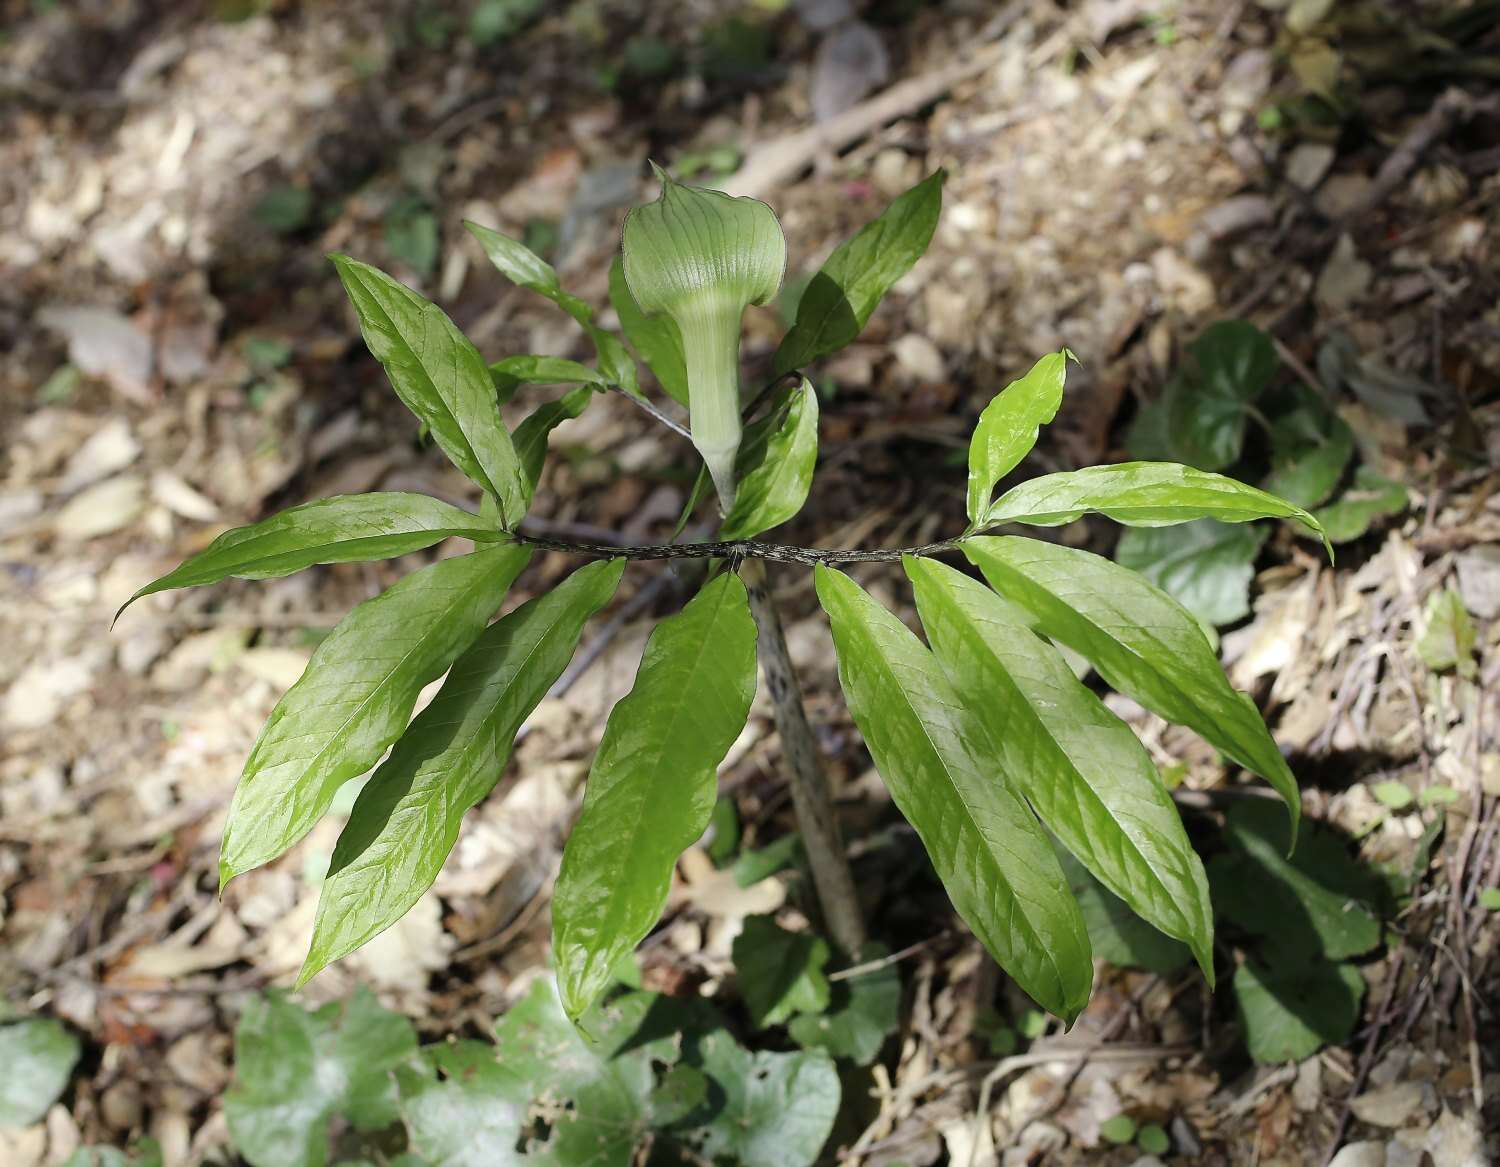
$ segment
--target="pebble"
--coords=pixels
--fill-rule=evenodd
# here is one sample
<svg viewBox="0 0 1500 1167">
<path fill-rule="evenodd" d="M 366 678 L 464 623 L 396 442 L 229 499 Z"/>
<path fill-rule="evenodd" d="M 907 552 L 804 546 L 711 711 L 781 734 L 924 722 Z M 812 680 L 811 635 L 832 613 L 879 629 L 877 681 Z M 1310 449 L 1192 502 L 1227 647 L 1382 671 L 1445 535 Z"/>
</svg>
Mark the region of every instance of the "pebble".
<svg viewBox="0 0 1500 1167">
<path fill-rule="evenodd" d="M 1414 1082 L 1404 1082 L 1363 1094 L 1351 1101 L 1351 1111 L 1360 1121 L 1387 1128 L 1397 1128 L 1403 1126 L 1417 1110 L 1422 1100 L 1422 1091 L 1420 1085 Z"/>
<path fill-rule="evenodd" d="M 1328 1167 L 1386 1167 L 1386 1150 L 1384 1142 L 1371 1140 L 1346 1144 L 1337 1153 L 1329 1163 Z"/>
<path fill-rule="evenodd" d="M 908 376 L 919 381 L 936 382 L 944 380 L 946 373 L 945 363 L 941 354 L 931 340 L 917 333 L 909 333 L 896 341 L 892 347 L 899 366 Z"/>
<path fill-rule="evenodd" d="M 1488 620 L 1500 615 L 1500 547 L 1484 544 L 1461 553 L 1456 558 L 1458 589 L 1466 608 L 1477 618 Z"/>
<path fill-rule="evenodd" d="M 1297 145 L 1288 156 L 1285 170 L 1288 181 L 1304 191 L 1311 191 L 1317 188 L 1326 176 L 1334 161 L 1336 154 L 1334 146 L 1324 143 L 1304 142 Z"/>
<path fill-rule="evenodd" d="M 145 482 L 137 475 L 123 475 L 97 483 L 82 491 L 60 509 L 53 520 L 54 533 L 63 541 L 82 542 L 115 532 L 133 522 L 143 510 L 145 499 Z"/>
</svg>

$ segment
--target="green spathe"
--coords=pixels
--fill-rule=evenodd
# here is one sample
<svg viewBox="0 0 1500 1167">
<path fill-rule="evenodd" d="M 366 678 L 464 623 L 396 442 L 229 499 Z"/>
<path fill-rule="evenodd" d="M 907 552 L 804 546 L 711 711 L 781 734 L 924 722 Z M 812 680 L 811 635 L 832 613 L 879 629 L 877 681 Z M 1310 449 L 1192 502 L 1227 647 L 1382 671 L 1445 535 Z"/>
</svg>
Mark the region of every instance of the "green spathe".
<svg viewBox="0 0 1500 1167">
<path fill-rule="evenodd" d="M 775 215 L 763 202 L 679 184 L 655 167 L 663 192 L 658 200 L 629 212 L 623 231 L 623 271 L 630 294 L 646 317 L 665 313 L 680 332 L 687 375 L 691 435 L 710 472 L 726 514 L 733 505 L 736 489 L 734 466 L 741 436 L 738 372 L 741 319 L 745 306 L 768 302 L 778 291 L 786 264 L 786 243 Z"/>
</svg>

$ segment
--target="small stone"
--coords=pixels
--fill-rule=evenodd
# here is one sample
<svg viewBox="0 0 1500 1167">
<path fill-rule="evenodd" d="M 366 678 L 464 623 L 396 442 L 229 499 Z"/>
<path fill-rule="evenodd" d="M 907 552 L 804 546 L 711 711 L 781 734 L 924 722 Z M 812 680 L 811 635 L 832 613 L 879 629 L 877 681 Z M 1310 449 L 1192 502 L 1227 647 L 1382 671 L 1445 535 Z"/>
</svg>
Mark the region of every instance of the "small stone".
<svg viewBox="0 0 1500 1167">
<path fill-rule="evenodd" d="M 16 528 L 34 518 L 41 513 L 43 505 L 43 497 L 40 491 L 27 489 L 12 492 L 0 493 L 0 536 Z"/>
<path fill-rule="evenodd" d="M 1361 205 L 1370 184 L 1369 176 L 1360 173 L 1334 174 L 1322 184 L 1314 198 L 1315 207 L 1326 217 L 1332 219 L 1341 219 Z"/>
<path fill-rule="evenodd" d="M 1274 60 L 1271 52 L 1262 48 L 1251 48 L 1240 53 L 1230 62 L 1224 73 L 1221 89 L 1221 98 L 1226 106 L 1243 110 L 1251 110 L 1257 108 L 1269 88 L 1273 78 Z"/>
<path fill-rule="evenodd" d="M 1270 200 L 1261 195 L 1249 194 L 1228 199 L 1204 213 L 1199 224 L 1211 239 L 1218 241 L 1252 228 L 1270 223 L 1275 215 Z"/>
<path fill-rule="evenodd" d="M 1482 545 L 1460 553 L 1456 558 L 1458 589 L 1466 608 L 1475 617 L 1488 620 L 1500 615 L 1500 546 Z"/>
<path fill-rule="evenodd" d="M 122 471 L 134 462 L 141 452 L 141 446 L 123 418 L 115 418 L 99 428 L 75 451 L 66 464 L 58 489 L 65 494 L 69 494 Z"/>
<path fill-rule="evenodd" d="M 59 716 L 67 702 L 88 687 L 94 673 L 94 663 L 80 657 L 33 664 L 13 680 L 0 708 L 0 723 L 12 729 L 37 729 L 50 724 Z"/>
<path fill-rule="evenodd" d="M 129 1079 L 121 1079 L 105 1089 L 100 1098 L 100 1113 L 106 1125 L 118 1132 L 128 1132 L 138 1128 L 143 1116 L 143 1110 L 140 1087 Z"/>
<path fill-rule="evenodd" d="M 150 489 L 152 499 L 180 517 L 195 522 L 213 522 L 219 517 L 218 505 L 168 470 L 158 470 L 152 474 Z"/>
<path fill-rule="evenodd" d="M 899 366 L 908 376 L 918 381 L 937 382 L 945 380 L 946 368 L 942 355 L 932 341 L 919 334 L 909 333 L 896 341 L 892 348 Z"/>
<path fill-rule="evenodd" d="M 145 484 L 139 476 L 122 475 L 93 485 L 77 495 L 60 509 L 53 520 L 54 533 L 63 541 L 82 542 L 115 532 L 133 522 L 140 514 L 145 502 Z"/>
<path fill-rule="evenodd" d="M 1383 1142 L 1371 1140 L 1346 1144 L 1337 1153 L 1329 1163 L 1328 1167 L 1386 1167 L 1386 1148 Z"/>
<path fill-rule="evenodd" d="M 1336 155 L 1335 147 L 1324 143 L 1304 142 L 1298 144 L 1291 152 L 1287 160 L 1285 171 L 1288 181 L 1304 191 L 1313 191 L 1323 181 L 1332 165 Z"/>
<path fill-rule="evenodd" d="M 1386 1088 L 1368 1092 L 1351 1101 L 1351 1111 L 1359 1120 L 1373 1125 L 1392 1129 L 1401 1127 L 1411 1118 L 1421 1104 L 1422 1092 L 1420 1085 L 1413 1082 L 1404 1082 Z"/>
<path fill-rule="evenodd" d="M 1364 297 L 1370 286 L 1374 271 L 1372 265 L 1361 260 L 1351 237 L 1347 234 L 1341 236 L 1316 283 L 1315 296 L 1320 304 L 1332 311 L 1343 311 Z"/>
<path fill-rule="evenodd" d="M 113 310 L 90 306 L 53 306 L 42 309 L 37 318 L 43 326 L 64 335 L 68 341 L 70 362 L 88 375 L 103 378 L 124 395 L 134 400 L 145 400 L 148 396 L 154 361 L 152 339 L 128 318 Z"/>
</svg>

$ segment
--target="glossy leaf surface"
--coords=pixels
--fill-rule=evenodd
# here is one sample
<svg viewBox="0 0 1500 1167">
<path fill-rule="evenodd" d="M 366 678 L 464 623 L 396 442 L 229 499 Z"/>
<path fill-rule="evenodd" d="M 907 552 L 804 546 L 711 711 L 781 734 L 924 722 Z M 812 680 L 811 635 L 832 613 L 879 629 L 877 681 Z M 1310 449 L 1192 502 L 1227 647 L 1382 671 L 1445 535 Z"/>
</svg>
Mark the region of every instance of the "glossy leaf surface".
<svg viewBox="0 0 1500 1167">
<path fill-rule="evenodd" d="M 779 424 L 766 437 L 763 453 L 754 468 L 741 479 L 733 508 L 722 524 L 719 538 L 727 540 L 750 538 L 785 522 L 797 514 L 805 502 L 809 492 L 818 454 L 818 400 L 811 384 L 804 378 L 793 394 Z"/>
<path fill-rule="evenodd" d="M 1188 727 L 1243 766 L 1265 777 L 1283 798 L 1294 825 L 1301 809 L 1296 781 L 1252 702 L 1230 685 L 1198 622 L 1185 608 L 1137 574 L 1092 553 L 1019 537 L 978 537 L 965 541 L 964 552 L 999 594 L 1029 611 L 1036 631 L 1086 657 L 1112 687 L 1168 720 Z"/>
<path fill-rule="evenodd" d="M 1052 421 L 1061 403 L 1066 373 L 1066 362 L 1073 354 L 1065 349 L 1041 358 L 1024 377 L 1012 382 L 988 404 L 981 414 L 971 437 L 968 460 L 967 511 L 971 525 L 981 523 L 989 509 L 995 485 L 1020 463 L 1036 443 L 1040 426 Z"/>
<path fill-rule="evenodd" d="M 1086 1003 L 1093 979 L 1089 943 L 1080 914 L 1050 844 L 1010 776 L 998 771 L 996 745 L 950 684 L 933 656 L 901 622 L 841 573 L 820 565 L 816 570 L 818 598 L 831 621 L 841 683 L 851 713 L 899 809 L 917 831 L 959 914 L 999 963 L 1040 1005 L 1070 1020 Z"/>
<path fill-rule="evenodd" d="M 228 578 L 261 579 L 285 576 L 315 565 L 384 559 L 417 551 L 454 535 L 477 540 L 499 540 L 505 536 L 475 515 L 425 495 L 399 492 L 373 492 L 322 499 L 289 508 L 255 524 L 229 530 L 171 572 L 140 589 L 125 606 L 142 597 L 165 590 L 210 584 Z"/>
<path fill-rule="evenodd" d="M 1056 649 L 1029 630 L 1026 615 L 980 583 L 937 561 L 907 558 L 905 562 L 925 631 L 950 680 L 997 747 L 996 765 L 1020 789 L 1045 824 L 1088 869 L 1141 916 L 1163 932 L 1189 944 L 1211 983 L 1213 921 L 1206 876 L 1156 768 L 1132 731 L 1079 682 Z"/>
<path fill-rule="evenodd" d="M 532 384 L 590 384 L 605 387 L 610 383 L 601 372 L 579 362 L 563 358 L 541 355 L 518 355 L 505 358 L 488 366 L 493 378 Z"/>
<path fill-rule="evenodd" d="M 332 961 L 349 953 L 398 920 L 431 885 L 456 841 L 463 815 L 492 789 L 501 778 L 516 733 L 573 656 L 585 622 L 611 598 L 622 574 L 624 561 L 614 560 L 585 566 L 549 592 L 526 602 L 490 627 L 454 665 L 438 694 L 416 719 L 361 792 L 335 848 L 319 902 L 310 952 L 300 975 L 300 984 Z"/>
<path fill-rule="evenodd" d="M 857 338 L 882 298 L 926 251 L 938 222 L 945 173 L 939 170 L 893 200 L 882 214 L 838 247 L 813 277 L 799 301 L 796 319 L 776 352 L 774 366 L 777 374 L 803 367 L 844 347 Z"/>
<path fill-rule="evenodd" d="M 1173 463 L 1133 462 L 1044 475 L 1019 485 L 1002 495 L 989 511 L 982 526 L 989 527 L 1010 521 L 1049 527 L 1073 521 L 1090 512 L 1098 512 L 1129 526 L 1163 526 L 1205 517 L 1232 524 L 1266 517 L 1293 518 L 1321 536 L 1322 529 L 1317 520 L 1303 508 L 1230 478 Z"/>
<path fill-rule="evenodd" d="M 756 684 L 755 655 L 756 632 L 743 583 L 734 574 L 724 574 L 708 583 L 678 614 L 660 623 L 650 636 L 632 690 L 612 710 L 590 771 L 581 812 L 566 845 L 552 904 L 554 947 L 562 998 L 569 1015 L 577 1019 L 608 983 L 612 968 L 654 927 L 664 906 L 676 860 L 706 829 L 717 794 L 716 768 L 745 725 Z"/>
<path fill-rule="evenodd" d="M 221 883 L 279 856 L 313 827 L 343 783 L 366 772 L 405 730 L 420 689 L 438 677 L 477 638 L 530 558 L 530 548 L 506 545 L 440 561 L 407 576 L 385 592 L 355 607 L 317 648 L 302 675 L 272 711 L 247 760 L 228 813 L 220 854 Z"/>
<path fill-rule="evenodd" d="M 497 500 L 506 528 L 522 518 L 520 467 L 500 415 L 490 374 L 478 351 L 439 308 L 379 270 L 345 256 L 332 257 L 357 315 L 367 346 L 383 367 L 400 400 L 418 417 L 453 463 Z"/>
</svg>

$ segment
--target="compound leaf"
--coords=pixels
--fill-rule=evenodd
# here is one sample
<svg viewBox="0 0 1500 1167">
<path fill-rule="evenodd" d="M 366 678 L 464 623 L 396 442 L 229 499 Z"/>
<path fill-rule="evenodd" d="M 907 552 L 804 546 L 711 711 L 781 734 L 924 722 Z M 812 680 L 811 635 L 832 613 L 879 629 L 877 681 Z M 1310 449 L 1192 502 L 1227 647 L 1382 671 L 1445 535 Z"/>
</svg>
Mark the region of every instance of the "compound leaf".
<svg viewBox="0 0 1500 1167">
<path fill-rule="evenodd" d="M 505 536 L 475 515 L 425 495 L 400 492 L 374 492 L 321 499 L 284 510 L 260 522 L 226 531 L 180 566 L 137 591 L 120 611 L 139 598 L 165 590 L 210 584 L 227 578 L 262 579 L 284 576 L 318 564 L 379 560 L 419 550 L 455 535 L 481 541 L 501 539 Z"/>
<path fill-rule="evenodd" d="M 1087 1001 L 1092 980 L 1089 943 L 1077 905 L 1069 891 L 1051 845 L 1009 775 L 996 772 L 997 745 L 954 690 L 931 654 L 904 625 L 843 574 L 821 565 L 815 570 L 818 596 L 831 621 L 841 683 L 851 713 L 899 809 L 917 831 L 958 912 L 997 961 L 1041 1005 L 1064 1018 L 1073 1019 Z"/>
<path fill-rule="evenodd" d="M 502 776 L 515 734 L 573 656 L 585 622 L 611 599 L 623 570 L 622 559 L 585 566 L 551 591 L 526 602 L 490 627 L 456 663 L 431 704 L 419 715 L 359 795 L 333 853 L 319 901 L 310 951 L 298 980 L 301 984 L 333 960 L 348 954 L 399 919 L 431 885 L 456 841 L 463 814 L 489 793 Z"/>
<path fill-rule="evenodd" d="M 663 390 L 676 402 L 686 408 L 689 401 L 686 367 L 681 334 L 671 317 L 664 313 L 648 317 L 643 313 L 633 297 L 625 280 L 622 258 L 616 255 L 609 272 L 609 297 L 619 319 L 624 336 L 655 375 Z"/>
<path fill-rule="evenodd" d="M 1094 511 L 1131 526 L 1164 526 L 1206 517 L 1233 524 L 1268 517 L 1294 518 L 1321 537 L 1323 530 L 1317 519 L 1303 508 L 1233 479 L 1174 463 L 1133 462 L 1044 475 L 1023 483 L 1002 495 L 987 513 L 982 525 L 989 528 L 1009 521 L 1049 527 L 1072 521 Z"/>
<path fill-rule="evenodd" d="M 57 1021 L 46 1018 L 27 1018 L 0 1026 L 0 1065 L 5 1066 L 0 1078 L 0 1128 L 28 1126 L 42 1119 L 66 1087 L 80 1053 L 79 1041 Z"/>
<path fill-rule="evenodd" d="M 974 696 L 965 703 L 984 726 L 997 749 L 996 765 L 1014 782 L 1052 832 L 1101 881 L 1157 929 L 1188 944 L 1212 984 L 1212 912 L 1205 872 L 1153 763 L 1131 730 L 1078 681 L 1058 651 L 1029 630 L 1026 615 L 981 584 L 940 562 L 907 558 L 904 565 L 915 589 L 918 609 L 932 647 L 957 692 Z"/>
<path fill-rule="evenodd" d="M 1028 610 L 1039 633 L 1087 658 L 1111 686 L 1167 720 L 1187 726 L 1243 766 L 1263 776 L 1284 799 L 1295 830 L 1300 804 L 1296 781 L 1252 702 L 1230 685 L 1197 620 L 1177 602 L 1136 573 L 1092 553 L 1019 537 L 975 537 L 964 542 L 965 553 L 999 594 Z"/>
<path fill-rule="evenodd" d="M 497 499 L 505 527 L 510 528 L 524 515 L 519 464 L 499 412 L 492 380 L 480 354 L 439 308 L 376 268 L 339 254 L 332 258 L 358 317 L 367 346 L 384 368 L 397 395 L 427 427 L 433 438 L 458 468 Z"/>
<path fill-rule="evenodd" d="M 347 1003 L 331 1003 L 309 1014 L 278 992 L 251 997 L 235 1032 L 236 1081 L 224 1098 L 224 1110 L 235 1147 L 253 1167 L 322 1167 L 327 1162 L 330 1127 L 334 1116 L 342 1116 L 361 1131 L 383 1130 L 400 1116 L 394 1070 L 417 1052 L 416 1036 L 408 1020 L 381 1007 L 367 988 L 360 987 Z"/>
<path fill-rule="evenodd" d="M 1068 358 L 1076 359 L 1068 349 L 1041 357 L 1025 376 L 1011 383 L 989 403 L 981 414 L 971 438 L 968 457 L 967 511 L 971 524 L 981 523 L 989 507 L 995 485 L 1018 465 L 1035 444 L 1041 426 L 1052 421 L 1061 403 Z"/>
<path fill-rule="evenodd" d="M 750 538 L 789 520 L 799 512 L 809 492 L 818 453 L 818 401 L 811 384 L 804 378 L 790 398 L 788 407 L 779 425 L 766 436 L 762 458 L 742 479 L 734 503 L 721 528 L 720 539 L 730 540 Z"/>
<path fill-rule="evenodd" d="M 649 638 L 632 690 L 612 709 L 590 772 L 580 815 L 566 844 L 552 905 L 555 956 L 562 996 L 568 1015 L 576 1020 L 606 986 L 614 966 L 656 924 L 667 897 L 672 871 L 679 856 L 707 827 L 717 792 L 716 769 L 745 725 L 756 684 L 754 627 L 743 582 L 727 573 L 706 584 L 681 612 L 659 624 Z"/>
<path fill-rule="evenodd" d="M 531 549 L 507 544 L 444 560 L 407 576 L 380 595 L 355 607 L 316 649 L 302 676 L 277 703 L 248 757 L 225 823 L 220 860 L 221 886 L 235 876 L 276 858 L 311 829 L 343 783 L 367 771 L 405 730 L 420 689 L 438 677 L 479 635 L 529 558 Z"/>
<path fill-rule="evenodd" d="M 941 194 L 946 175 L 941 169 L 893 200 L 882 214 L 838 247 L 813 277 L 799 301 L 796 320 L 776 352 L 774 364 L 777 375 L 808 364 L 838 350 L 857 338 L 882 298 L 925 252 L 934 233 L 941 208 Z"/>
</svg>

